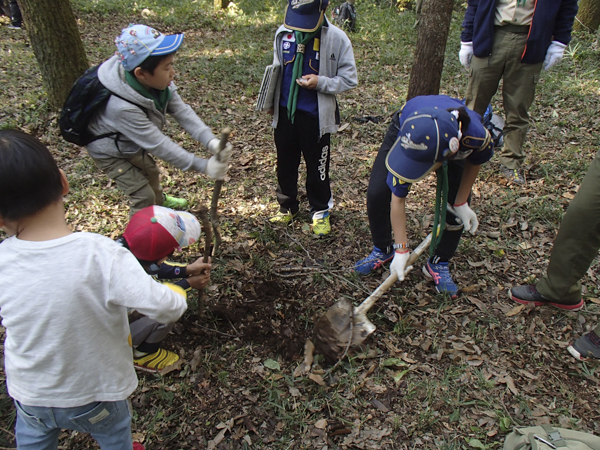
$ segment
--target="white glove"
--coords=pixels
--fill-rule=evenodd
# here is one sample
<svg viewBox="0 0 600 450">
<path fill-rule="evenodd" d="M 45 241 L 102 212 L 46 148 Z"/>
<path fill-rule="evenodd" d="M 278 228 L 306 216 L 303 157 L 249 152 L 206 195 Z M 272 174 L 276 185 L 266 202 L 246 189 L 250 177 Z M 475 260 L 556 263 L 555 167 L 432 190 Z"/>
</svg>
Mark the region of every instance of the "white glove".
<svg viewBox="0 0 600 450">
<path fill-rule="evenodd" d="M 227 172 L 228 168 L 228 162 L 220 162 L 216 155 L 211 157 L 208 161 L 206 166 L 205 173 L 207 175 L 213 179 L 218 180 L 223 180 Z"/>
<path fill-rule="evenodd" d="M 412 269 L 412 266 L 406 267 L 407 262 L 410 256 L 410 251 L 406 251 L 405 253 L 401 253 L 395 252 L 394 257 L 390 266 L 390 273 L 397 272 L 398 281 L 403 281 L 405 277 L 406 272 Z"/>
<path fill-rule="evenodd" d="M 461 48 L 459 52 L 459 59 L 461 63 L 466 70 L 470 69 L 470 63 L 473 56 L 473 42 L 461 42 Z"/>
<path fill-rule="evenodd" d="M 453 213 L 462 223 L 465 231 L 469 231 L 472 235 L 475 233 L 478 227 L 478 220 L 476 215 L 473 210 L 469 207 L 468 203 L 463 203 L 465 204 L 452 206 L 448 205 L 447 209 Z"/>
<path fill-rule="evenodd" d="M 214 138 L 208 142 L 207 147 L 210 152 L 214 155 L 219 155 L 219 160 L 224 163 L 228 162 L 231 156 L 233 150 L 233 146 L 228 141 L 225 146 L 221 151 L 220 144 L 220 139 Z"/>
<path fill-rule="evenodd" d="M 563 58 L 566 45 L 560 42 L 556 41 L 552 41 L 547 51 L 544 62 L 543 66 L 544 70 L 548 70 L 560 62 Z"/>
</svg>

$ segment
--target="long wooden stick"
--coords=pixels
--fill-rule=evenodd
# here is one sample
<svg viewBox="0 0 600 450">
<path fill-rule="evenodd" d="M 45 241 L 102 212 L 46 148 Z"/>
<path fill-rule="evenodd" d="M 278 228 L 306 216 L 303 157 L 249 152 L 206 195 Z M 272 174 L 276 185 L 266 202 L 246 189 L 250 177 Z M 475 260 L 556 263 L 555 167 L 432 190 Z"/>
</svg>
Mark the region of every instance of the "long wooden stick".
<svg viewBox="0 0 600 450">
<path fill-rule="evenodd" d="M 393 272 L 373 293 L 358 306 L 354 310 L 354 315 L 365 314 L 375 303 L 397 280 L 397 273 Z M 428 246 L 432 238 L 432 234 L 430 233 L 411 254 L 407 262 L 406 267 L 412 265 Z"/>
<path fill-rule="evenodd" d="M 201 205 L 197 210 L 191 211 L 198 216 L 204 230 L 205 237 L 204 241 L 204 245 L 203 262 L 208 263 L 212 254 L 213 245 L 212 240 L 212 230 L 208 215 L 208 210 L 205 205 Z M 198 291 L 198 309 L 201 313 L 204 309 L 204 289 Z"/>
<path fill-rule="evenodd" d="M 215 180 L 214 188 L 211 200 L 210 213 L 210 221 L 213 227 L 215 240 L 214 252 L 218 251 L 221 244 L 221 240 L 220 227 L 217 210 L 218 205 L 218 201 L 223 184 L 223 180 Z M 220 150 L 216 155 L 218 161 L 219 159 L 220 151 L 225 148 L 228 139 L 231 132 L 231 128 L 227 127 L 221 131 L 220 146 Z"/>
</svg>

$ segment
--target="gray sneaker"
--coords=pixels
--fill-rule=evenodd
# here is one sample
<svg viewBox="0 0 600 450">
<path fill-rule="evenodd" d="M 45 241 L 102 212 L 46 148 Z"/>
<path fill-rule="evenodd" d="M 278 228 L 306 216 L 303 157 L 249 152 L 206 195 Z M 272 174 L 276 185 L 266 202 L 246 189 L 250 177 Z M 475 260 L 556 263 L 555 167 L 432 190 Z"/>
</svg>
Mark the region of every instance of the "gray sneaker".
<svg viewBox="0 0 600 450">
<path fill-rule="evenodd" d="M 572 356 L 581 361 L 585 361 L 592 359 L 600 360 L 600 337 L 593 331 L 580 337 L 571 344 L 567 349 Z"/>
<path fill-rule="evenodd" d="M 501 165 L 500 172 L 510 181 L 516 184 L 522 185 L 525 184 L 525 179 L 522 173 L 517 169 L 510 169 L 507 167 L 503 165 Z"/>
</svg>

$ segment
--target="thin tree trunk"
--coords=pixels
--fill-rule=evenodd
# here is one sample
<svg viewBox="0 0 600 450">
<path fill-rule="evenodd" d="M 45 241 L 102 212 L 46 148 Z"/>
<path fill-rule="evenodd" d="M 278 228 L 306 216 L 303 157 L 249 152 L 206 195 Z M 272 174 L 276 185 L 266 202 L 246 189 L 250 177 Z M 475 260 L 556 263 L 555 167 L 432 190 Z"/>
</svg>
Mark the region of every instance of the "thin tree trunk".
<svg viewBox="0 0 600 450">
<path fill-rule="evenodd" d="M 89 66 L 84 47 L 79 32 L 74 14 L 69 0 L 19 0 L 24 21 L 31 44 L 41 72 L 43 86 L 48 96 L 50 106 L 54 109 L 60 109 L 73 83 Z"/>
<path fill-rule="evenodd" d="M 574 23 L 574 29 L 582 31 L 588 31 L 592 33 L 596 32 L 600 25 L 600 0 L 580 0 L 579 5 L 579 10 Z"/>
<path fill-rule="evenodd" d="M 407 100 L 420 95 L 435 95 L 439 93 L 444 57 L 454 3 L 455 0 L 424 0 L 420 17 L 414 63 L 411 72 L 408 91 Z"/>
<path fill-rule="evenodd" d="M 219 10 L 220 9 L 225 9 L 228 7 L 229 1 L 230 0 L 214 0 L 214 5 L 215 9 Z"/>
</svg>

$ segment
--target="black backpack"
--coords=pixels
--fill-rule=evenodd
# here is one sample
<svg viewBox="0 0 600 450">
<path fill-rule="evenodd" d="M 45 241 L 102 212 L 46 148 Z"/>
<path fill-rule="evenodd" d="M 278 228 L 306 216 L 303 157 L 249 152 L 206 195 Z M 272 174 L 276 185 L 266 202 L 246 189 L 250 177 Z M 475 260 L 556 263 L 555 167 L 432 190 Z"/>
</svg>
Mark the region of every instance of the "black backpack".
<svg viewBox="0 0 600 450">
<path fill-rule="evenodd" d="M 92 118 L 97 111 L 106 104 L 111 95 L 115 95 L 102 84 L 98 78 L 98 74 L 99 64 L 88 69 L 77 79 L 72 87 L 60 113 L 59 124 L 61 134 L 65 140 L 80 146 L 84 146 L 96 140 L 103 138 L 117 135 L 116 132 L 108 133 L 100 135 L 94 135 L 88 130 L 88 126 Z"/>
<path fill-rule="evenodd" d="M 332 16 L 335 23 L 338 27 L 354 32 L 356 25 L 356 10 L 354 5 L 347 2 L 344 2 L 333 10 Z"/>
</svg>

